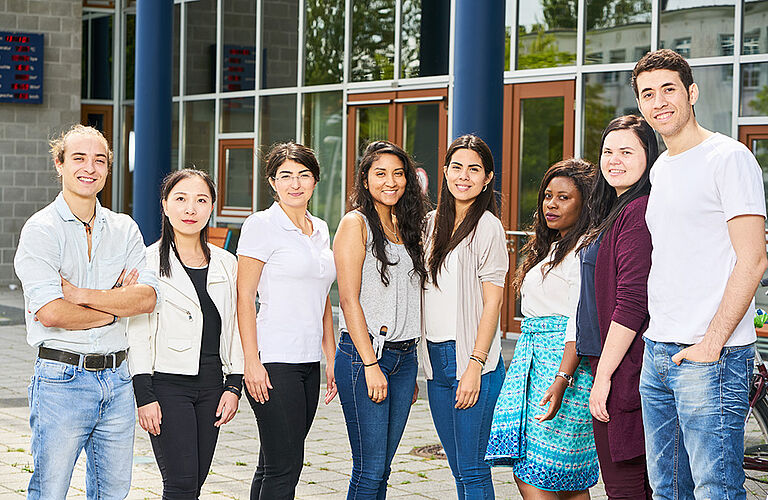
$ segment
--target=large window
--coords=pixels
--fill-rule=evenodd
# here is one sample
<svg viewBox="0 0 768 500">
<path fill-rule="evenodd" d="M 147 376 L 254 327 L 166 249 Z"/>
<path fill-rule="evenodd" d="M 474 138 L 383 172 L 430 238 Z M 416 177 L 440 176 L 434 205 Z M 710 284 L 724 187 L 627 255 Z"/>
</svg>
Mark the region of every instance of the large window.
<svg viewBox="0 0 768 500">
<path fill-rule="evenodd" d="M 304 72 L 304 85 L 310 85 L 341 83 L 343 74 L 344 38 L 344 0 L 305 0 L 304 57 L 305 61 Z"/>
<path fill-rule="evenodd" d="M 321 169 L 321 180 L 315 189 L 310 208 L 313 214 L 326 221 L 332 234 L 337 228 L 342 212 L 342 193 L 344 180 L 342 139 L 343 105 L 341 92 L 324 92 L 304 95 L 303 105 L 302 142 L 315 150 Z"/>
<path fill-rule="evenodd" d="M 586 7 L 586 26 L 585 51 L 588 55 L 585 59 L 585 64 L 599 64 L 604 62 L 615 63 L 632 62 L 636 46 L 650 46 L 651 26 L 651 0 L 587 0 Z M 603 61 L 601 57 L 604 52 L 609 54 L 609 61 Z"/>
<path fill-rule="evenodd" d="M 572 65 L 576 60 L 577 2 L 559 2 L 547 0 L 518 0 L 517 69 L 545 68 Z"/>
<path fill-rule="evenodd" d="M 214 157 L 214 131 L 215 124 L 213 99 L 202 101 L 187 101 L 184 105 L 184 134 L 183 138 L 184 144 L 183 148 L 184 153 L 182 161 L 184 167 L 195 167 L 213 175 Z"/>
<path fill-rule="evenodd" d="M 768 0 L 746 0 L 744 4 L 743 13 L 743 30 L 742 53 L 746 55 L 757 54 L 764 54 L 768 53 L 768 41 L 766 40 L 768 23 Z"/>
<path fill-rule="evenodd" d="M 266 156 L 272 146 L 277 143 L 296 140 L 296 97 L 294 93 L 287 95 L 262 96 L 260 103 L 260 127 L 259 142 L 261 149 L 258 166 L 259 188 L 257 194 L 257 210 L 262 210 L 268 207 L 273 202 L 272 189 L 264 177 L 264 169 Z"/>
<path fill-rule="evenodd" d="M 394 47 L 395 13 L 396 9 L 395 0 L 352 0 L 352 51 L 350 63 L 350 76 L 352 81 L 381 80 L 393 79 L 394 75 Z"/>
<path fill-rule="evenodd" d="M 613 118 L 628 114 L 640 115 L 630 83 L 631 72 L 626 72 L 588 73 L 584 75 L 583 94 L 584 111 L 583 144 L 583 157 L 594 163 L 598 160 L 600 139 L 604 128 Z"/>
<path fill-rule="evenodd" d="M 249 90 L 255 89 L 256 67 L 256 2 L 248 0 L 224 0 L 222 6 L 223 30 L 222 28 L 223 42 L 222 53 L 221 92 Z"/>
<path fill-rule="evenodd" d="M 687 58 L 709 57 L 722 55 L 721 42 L 722 36 L 732 35 L 734 31 L 735 0 L 720 0 L 716 2 L 691 2 L 667 1 L 661 2 L 660 46 L 672 49 Z"/>
<path fill-rule="evenodd" d="M 113 26 L 114 15 L 97 12 L 87 12 L 83 14 L 82 29 L 82 61 L 81 98 L 86 99 L 112 99 L 113 51 L 113 41 L 114 37 Z"/>
<path fill-rule="evenodd" d="M 186 94 L 198 94 L 215 92 L 215 75 L 216 13 L 216 0 L 200 0 L 186 3 L 185 62 L 184 74 Z"/>
<path fill-rule="evenodd" d="M 402 0 L 401 60 L 401 78 L 409 78 L 423 76 L 443 75 L 448 73 L 448 62 L 450 27 L 450 2 L 441 2 L 417 0 Z M 427 5 L 429 9 L 423 9 L 423 4 Z"/>
<path fill-rule="evenodd" d="M 262 0 L 262 44 L 261 48 L 262 60 L 261 67 L 262 73 L 261 78 L 262 88 L 293 87 L 297 85 L 298 41 L 298 0 Z"/>
</svg>

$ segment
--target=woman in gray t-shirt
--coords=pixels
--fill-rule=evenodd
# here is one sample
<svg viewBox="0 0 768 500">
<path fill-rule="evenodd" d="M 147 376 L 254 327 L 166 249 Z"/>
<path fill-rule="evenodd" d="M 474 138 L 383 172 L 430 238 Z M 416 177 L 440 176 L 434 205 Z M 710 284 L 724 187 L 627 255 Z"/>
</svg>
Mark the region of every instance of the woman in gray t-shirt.
<svg viewBox="0 0 768 500">
<path fill-rule="evenodd" d="M 410 408 L 417 395 L 416 377 L 418 369 L 416 345 L 420 335 L 420 293 L 426 277 L 421 240 L 422 226 L 428 203 L 417 178 L 413 162 L 405 151 L 390 142 L 378 141 L 369 145 L 361 158 L 352 199 L 355 210 L 347 214 L 340 223 L 333 245 L 342 312 L 339 325 L 341 334 L 335 358 L 335 378 L 345 417 L 353 459 L 348 498 L 375 499 L 385 497 L 391 463 L 405 427 Z"/>
</svg>

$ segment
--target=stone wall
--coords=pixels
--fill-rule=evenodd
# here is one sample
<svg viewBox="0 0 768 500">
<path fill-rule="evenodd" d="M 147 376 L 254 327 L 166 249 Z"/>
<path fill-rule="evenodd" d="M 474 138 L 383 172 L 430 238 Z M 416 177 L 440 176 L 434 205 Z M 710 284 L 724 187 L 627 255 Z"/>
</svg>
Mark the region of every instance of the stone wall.
<svg viewBox="0 0 768 500">
<path fill-rule="evenodd" d="M 80 121 L 82 0 L 0 0 L 0 30 L 45 34 L 43 95 L 43 104 L 18 104 L 0 103 L 0 286 L 19 282 L 13 271 L 13 259 L 21 228 L 29 216 L 53 200 L 60 188 L 48 152 L 48 139 L 62 129 Z"/>
</svg>

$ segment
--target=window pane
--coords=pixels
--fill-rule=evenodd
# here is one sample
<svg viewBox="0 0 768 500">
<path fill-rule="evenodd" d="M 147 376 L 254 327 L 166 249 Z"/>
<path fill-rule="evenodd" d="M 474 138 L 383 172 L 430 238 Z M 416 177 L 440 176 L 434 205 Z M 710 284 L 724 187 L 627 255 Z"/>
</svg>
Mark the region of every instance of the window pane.
<svg viewBox="0 0 768 500">
<path fill-rule="evenodd" d="M 389 106 L 380 106 L 354 107 L 357 116 L 356 123 L 356 150 L 355 165 L 369 143 L 378 140 L 389 140 Z"/>
<path fill-rule="evenodd" d="M 171 134 L 171 159 L 170 170 L 172 171 L 178 169 L 179 163 L 179 147 L 178 149 L 179 141 L 179 103 L 175 101 L 172 105 L 172 127 Z"/>
<path fill-rule="evenodd" d="M 437 203 L 439 171 L 443 159 L 438 156 L 440 107 L 442 103 L 434 102 L 430 103 L 408 104 L 403 106 L 403 141 L 404 147 L 419 165 L 420 172 L 426 179 L 429 198 L 433 203 Z"/>
<path fill-rule="evenodd" d="M 350 75 L 352 81 L 381 80 L 392 79 L 394 75 L 394 37 L 395 15 L 395 0 L 353 0 L 352 11 L 352 47 Z"/>
<path fill-rule="evenodd" d="M 518 228 L 529 228 L 536 209 L 539 185 L 542 178 L 549 166 L 562 159 L 564 130 L 564 97 L 546 97 L 521 99 L 520 104 L 521 123 L 523 124 L 520 130 L 520 170 Z"/>
<path fill-rule="evenodd" d="M 229 207 L 252 208 L 253 172 L 253 148 L 229 148 L 224 150 L 224 157 L 223 159 L 224 165 L 219 167 L 224 169 L 224 174 L 226 186 L 225 193 L 224 206 Z"/>
<path fill-rule="evenodd" d="M 130 100 L 134 99 L 135 77 L 135 67 L 136 45 L 135 41 L 136 21 L 136 17 L 134 13 L 130 13 L 125 15 L 125 38 L 126 42 L 125 53 L 125 68 L 124 79 L 125 99 Z"/>
<path fill-rule="evenodd" d="M 172 50 L 173 64 L 171 79 L 172 77 L 172 95 L 176 96 L 180 94 L 179 89 L 180 57 L 180 4 L 175 4 L 173 10 L 173 46 Z"/>
<path fill-rule="evenodd" d="M 112 81 L 113 67 L 112 63 L 113 41 L 113 15 L 100 13 L 84 12 L 82 26 L 82 91 L 81 96 L 85 99 L 112 99 Z"/>
<path fill-rule="evenodd" d="M 693 67 L 693 77 L 699 88 L 699 105 L 695 106 L 696 117 L 699 124 L 707 129 L 731 136 L 731 132 L 733 69 L 732 65 L 723 65 L 719 66 Z"/>
<path fill-rule="evenodd" d="M 304 85 L 310 85 L 338 83 L 342 81 L 343 75 L 344 40 L 344 0 L 305 0 L 305 52 Z"/>
<path fill-rule="evenodd" d="M 511 43 L 512 35 L 514 27 L 512 26 L 514 11 L 516 7 L 516 2 L 510 0 L 505 1 L 505 36 L 504 65 L 504 70 L 506 71 L 510 70 Z"/>
<path fill-rule="evenodd" d="M 342 128 L 343 106 L 341 92 L 324 92 L 326 93 L 305 94 L 303 104 L 303 143 L 315 150 L 321 169 L 321 180 L 314 192 L 311 203 L 311 212 L 327 222 L 330 232 L 334 234 L 343 212 L 342 186 L 345 179 L 342 160 L 343 155 L 342 142 Z"/>
<path fill-rule="evenodd" d="M 188 101 L 184 104 L 184 145 L 183 167 L 194 167 L 213 175 L 214 153 L 214 100 Z"/>
<path fill-rule="evenodd" d="M 633 90 L 630 85 L 631 72 L 594 73 L 584 75 L 584 110 L 583 157 L 596 164 L 599 154 L 599 145 L 603 130 L 613 118 L 624 115 L 631 114 L 640 116 Z"/>
<path fill-rule="evenodd" d="M 768 53 L 768 43 L 766 40 L 766 25 L 768 25 L 768 0 L 747 0 L 744 5 L 743 18 L 743 30 L 742 53 L 744 55 Z"/>
<path fill-rule="evenodd" d="M 197 94 L 214 92 L 215 70 L 216 16 L 216 0 L 199 0 L 199 1 L 186 3 L 185 64 L 185 94 Z"/>
<path fill-rule="evenodd" d="M 272 189 L 264 177 L 264 160 L 271 146 L 277 143 L 296 140 L 296 95 L 287 95 L 267 96 L 261 97 L 260 106 L 260 138 L 259 143 L 263 149 L 258 168 L 259 184 L 257 195 L 257 210 L 262 210 L 270 206 L 273 200 L 272 195 Z"/>
<path fill-rule="evenodd" d="M 293 87 L 297 85 L 298 44 L 298 0 L 264 0 L 262 10 L 262 88 Z"/>
<path fill-rule="evenodd" d="M 221 92 L 245 90 L 253 90 L 255 86 L 255 71 L 256 3 L 249 0 L 225 0 L 222 5 L 223 29 L 222 79 Z"/>
<path fill-rule="evenodd" d="M 450 23 L 450 2 L 431 0 L 403 0 L 402 7 L 401 66 L 401 77 L 406 78 L 440 75 L 448 74 L 448 62 Z M 424 10 L 427 15 L 421 15 Z"/>
<path fill-rule="evenodd" d="M 662 2 L 662 7 L 659 44 L 661 48 L 668 48 L 676 51 L 687 58 L 691 58 L 730 55 L 728 51 L 732 54 L 734 25 L 735 0 L 723 0 L 715 3 L 705 2 L 707 6 L 694 6 L 696 3 L 678 2 Z"/>
<path fill-rule="evenodd" d="M 248 98 L 226 99 L 221 101 L 221 114 L 220 133 L 237 132 L 252 132 L 254 127 L 254 107 L 255 101 L 253 97 Z"/>
<path fill-rule="evenodd" d="M 650 49 L 651 0 L 587 0 L 586 10 L 587 20 L 587 27 L 585 45 L 585 64 L 610 63 L 620 63 L 636 61 L 636 54 L 640 52 L 643 54 Z M 608 56 L 607 60 L 603 60 L 603 52 Z"/>
<path fill-rule="evenodd" d="M 519 0 L 518 23 L 517 69 L 525 69 L 564 66 L 575 64 L 576 48 L 577 14 L 577 2 L 557 2 L 546 0 Z"/>
<path fill-rule="evenodd" d="M 768 63 L 741 64 L 741 98 L 740 112 L 741 116 L 768 116 Z"/>
</svg>

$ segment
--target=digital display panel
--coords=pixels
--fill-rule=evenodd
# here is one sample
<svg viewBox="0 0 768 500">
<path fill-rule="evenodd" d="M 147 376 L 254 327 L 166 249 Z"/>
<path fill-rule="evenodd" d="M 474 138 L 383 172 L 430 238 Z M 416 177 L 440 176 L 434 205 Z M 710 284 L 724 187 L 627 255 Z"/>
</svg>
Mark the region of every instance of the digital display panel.
<svg viewBox="0 0 768 500">
<path fill-rule="evenodd" d="M 39 34 L 8 32 L 0 31 L 0 103 L 31 103 L 38 104 L 43 102 L 43 66 L 44 34 Z"/>
</svg>

